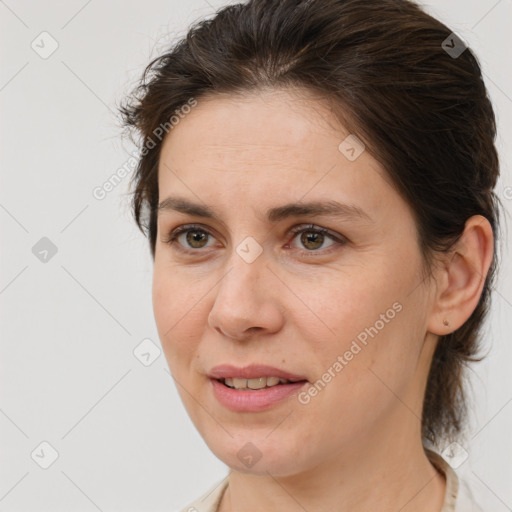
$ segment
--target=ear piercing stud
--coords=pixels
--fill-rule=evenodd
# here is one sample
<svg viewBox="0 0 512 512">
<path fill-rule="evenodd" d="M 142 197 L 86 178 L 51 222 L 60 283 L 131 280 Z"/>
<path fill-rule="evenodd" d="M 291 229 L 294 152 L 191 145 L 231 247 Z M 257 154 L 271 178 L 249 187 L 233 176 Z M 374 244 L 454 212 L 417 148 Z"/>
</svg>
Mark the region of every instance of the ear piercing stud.
<svg viewBox="0 0 512 512">
<path fill-rule="evenodd" d="M 449 326 L 449 321 L 445 319 L 443 321 L 444 326 Z"/>
</svg>

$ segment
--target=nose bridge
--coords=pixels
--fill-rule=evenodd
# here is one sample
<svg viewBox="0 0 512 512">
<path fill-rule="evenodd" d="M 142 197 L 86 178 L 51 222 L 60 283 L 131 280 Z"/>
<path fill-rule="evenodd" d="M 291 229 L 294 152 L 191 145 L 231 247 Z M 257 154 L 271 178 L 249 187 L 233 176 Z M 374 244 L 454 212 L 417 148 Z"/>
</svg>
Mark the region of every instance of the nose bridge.
<svg viewBox="0 0 512 512">
<path fill-rule="evenodd" d="M 266 266 L 268 262 L 262 247 L 253 239 L 245 239 L 233 248 L 229 261 L 227 272 L 221 280 L 209 318 L 209 325 L 231 337 L 238 338 L 245 337 L 248 330 L 256 327 L 267 330 L 277 330 L 282 320 L 279 304 L 275 303 L 277 298 L 268 293 L 270 288 L 268 282 L 273 276 Z"/>
<path fill-rule="evenodd" d="M 234 248 L 228 262 L 228 271 L 224 278 L 221 280 L 217 299 L 226 300 L 231 303 L 232 308 L 237 309 L 254 308 L 254 303 L 259 300 L 259 291 L 262 281 L 266 279 L 264 275 L 268 270 L 266 267 L 266 258 L 261 247 L 261 251 L 257 251 L 254 242 L 244 240 Z"/>
</svg>

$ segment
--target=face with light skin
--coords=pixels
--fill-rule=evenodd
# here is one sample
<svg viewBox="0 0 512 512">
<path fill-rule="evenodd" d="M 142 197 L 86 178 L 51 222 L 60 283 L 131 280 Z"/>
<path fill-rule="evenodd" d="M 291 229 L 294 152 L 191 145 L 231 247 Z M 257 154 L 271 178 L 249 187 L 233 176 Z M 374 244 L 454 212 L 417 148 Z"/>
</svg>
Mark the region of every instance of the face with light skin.
<svg viewBox="0 0 512 512">
<path fill-rule="evenodd" d="M 428 370 L 438 336 L 450 331 L 441 325 L 448 306 L 455 308 L 457 281 L 440 271 L 437 284 L 422 275 L 422 259 L 411 209 L 391 185 L 383 167 L 366 150 L 352 162 L 339 151 L 339 145 L 349 134 L 320 101 L 304 98 L 287 89 L 239 96 L 219 95 L 199 99 L 197 106 L 167 136 L 162 147 L 159 166 L 159 202 L 175 196 L 214 210 L 215 220 L 170 210 L 159 211 L 153 280 L 153 304 L 156 323 L 167 361 L 188 414 L 211 450 L 237 474 L 240 482 L 255 475 L 279 477 L 290 486 L 350 470 L 354 474 L 366 471 L 366 485 L 378 458 L 392 460 L 392 453 L 408 452 L 427 468 L 421 450 L 421 409 Z M 240 367 L 254 363 L 267 364 L 305 377 L 311 383 L 318 381 L 347 352 L 360 333 L 373 326 L 397 303 L 401 306 L 362 348 L 308 403 L 301 403 L 296 395 L 265 411 L 233 413 L 215 399 L 208 373 L 212 367 L 225 363 Z M 266 211 L 286 204 L 334 201 L 361 209 L 365 216 L 295 215 L 270 222 Z M 264 251 L 249 264 L 235 250 L 248 237 L 253 237 Z M 236 455 L 247 442 L 252 442 L 263 456 L 252 468 L 246 467 Z M 469 318 L 472 303 L 467 303 L 450 317 L 452 330 Z M 172 244 L 165 243 L 173 229 L 192 224 L 189 231 L 181 234 Z M 479 283 L 473 283 L 476 305 Z M 322 227 L 329 233 L 314 235 Z M 470 247 L 474 238 L 467 239 L 465 247 Z"/>
</svg>

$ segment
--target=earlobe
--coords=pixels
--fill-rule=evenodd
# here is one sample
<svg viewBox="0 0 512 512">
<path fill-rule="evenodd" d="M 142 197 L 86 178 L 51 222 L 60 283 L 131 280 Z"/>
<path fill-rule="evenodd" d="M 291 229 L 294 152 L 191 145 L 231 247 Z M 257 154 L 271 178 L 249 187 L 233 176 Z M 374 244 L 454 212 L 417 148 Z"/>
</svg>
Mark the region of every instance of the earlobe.
<svg viewBox="0 0 512 512">
<path fill-rule="evenodd" d="M 440 335 L 446 335 L 456 330 L 464 324 L 474 311 L 478 304 L 493 257 L 494 247 L 494 237 L 491 225 L 487 219 L 480 215 L 475 215 L 466 221 L 464 232 L 455 245 L 446 256 L 441 271 L 443 273 L 442 286 L 438 288 L 428 327 L 429 332 Z"/>
</svg>

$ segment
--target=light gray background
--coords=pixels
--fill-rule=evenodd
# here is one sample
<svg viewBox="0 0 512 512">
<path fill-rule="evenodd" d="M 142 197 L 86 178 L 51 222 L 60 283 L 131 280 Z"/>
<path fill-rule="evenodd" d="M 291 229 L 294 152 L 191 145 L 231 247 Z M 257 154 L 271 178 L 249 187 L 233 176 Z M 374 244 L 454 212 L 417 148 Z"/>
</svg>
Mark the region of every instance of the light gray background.
<svg viewBox="0 0 512 512">
<path fill-rule="evenodd" d="M 132 147 L 122 142 L 113 112 L 115 104 L 130 89 L 149 60 L 184 32 L 192 21 L 211 14 L 226 2 L 210 0 L 129 2 L 119 0 L 27 1 L 0 1 L 1 66 L 0 73 L 2 183 L 0 189 L 1 256 L 0 297 L 1 304 L 0 385 L 0 507 L 1 511 L 174 511 L 187 504 L 227 473 L 227 467 L 211 453 L 186 415 L 162 353 L 150 366 L 144 366 L 132 352 L 147 337 L 160 346 L 151 307 L 151 261 L 148 245 L 130 218 L 127 178 L 101 201 L 91 193 L 127 162 Z M 490 356 L 475 368 L 474 391 L 476 406 L 470 438 L 464 446 L 470 455 L 458 472 L 468 478 L 483 507 L 494 512 L 512 510 L 512 391 L 511 372 L 512 284 L 507 248 L 503 242 L 501 275 L 486 331 Z M 512 122 L 512 79 L 510 63 L 512 0 L 430 0 L 424 4 L 468 42 L 480 58 L 498 118 L 502 176 L 497 190 L 509 213 L 512 208 L 512 178 L 510 173 Z M 31 250 L 42 237 L 49 237 L 59 252 L 43 264 Z M 58 43 L 58 49 L 45 60 L 30 47 L 33 40 L 41 48 L 42 31 L 47 31 Z M 46 470 L 39 466 L 51 455 L 43 440 L 55 448 L 59 458 Z M 50 49 L 50 39 L 45 39 L 44 48 Z"/>
</svg>

